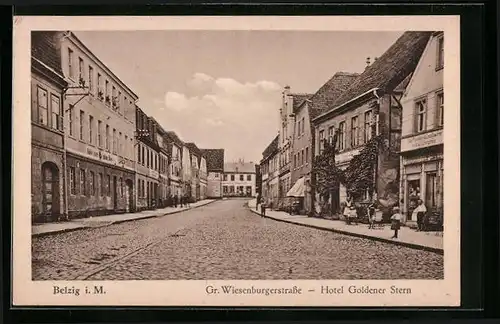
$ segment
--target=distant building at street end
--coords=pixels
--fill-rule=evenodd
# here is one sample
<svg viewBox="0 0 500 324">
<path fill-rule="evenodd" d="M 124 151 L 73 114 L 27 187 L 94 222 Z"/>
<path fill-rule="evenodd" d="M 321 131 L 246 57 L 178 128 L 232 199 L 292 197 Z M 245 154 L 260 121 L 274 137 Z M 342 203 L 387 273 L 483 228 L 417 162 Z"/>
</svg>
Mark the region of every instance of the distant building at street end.
<svg viewBox="0 0 500 324">
<path fill-rule="evenodd" d="M 61 53 L 59 49 L 59 34 L 55 32 L 41 32 L 33 31 L 31 49 L 31 166 L 31 199 L 32 223 L 56 221 L 66 218 L 67 214 L 65 201 L 67 197 L 65 170 L 64 138 L 65 130 L 63 121 L 64 113 L 63 107 L 64 91 L 67 85 L 62 69 L 61 60 Z"/>
<path fill-rule="evenodd" d="M 364 204 L 376 199 L 383 207 L 390 208 L 395 205 L 399 205 L 399 160 L 401 133 L 402 107 L 400 101 L 404 88 L 404 83 L 414 71 L 430 37 L 432 32 L 405 32 L 386 52 L 365 69 L 336 100 L 329 109 L 314 119 L 316 144 L 315 155 L 321 154 L 326 140 L 336 146 L 335 164 L 342 170 L 350 172 L 349 189 L 344 182 L 328 196 L 320 197 L 322 201 L 327 201 L 333 212 L 340 212 L 341 205 L 349 195 L 356 204 Z M 370 171 L 365 163 L 362 170 L 355 169 L 364 161 L 357 159 L 355 164 L 350 164 L 354 157 L 360 154 L 369 142 L 379 148 Z M 370 173 L 361 178 L 355 176 L 361 172 Z M 336 143 L 332 143 L 335 133 L 338 134 Z M 372 138 L 381 144 L 373 144 Z"/>
<path fill-rule="evenodd" d="M 201 150 L 197 147 L 195 143 L 191 142 L 185 144 L 188 149 L 189 149 L 191 162 L 191 197 L 193 201 L 197 201 L 201 199 L 201 193 L 200 170 L 200 165 L 202 154 Z"/>
<path fill-rule="evenodd" d="M 427 209 L 428 217 L 441 224 L 443 223 L 443 178 L 444 174 L 443 153 L 443 126 L 445 122 L 444 113 L 443 73 L 444 67 L 444 32 L 435 32 L 428 41 L 421 58 L 407 86 L 401 101 L 403 107 L 401 149 L 401 167 L 400 200 L 402 213 L 405 221 L 410 224 L 415 223 L 417 219 L 411 214 L 419 198 L 423 201 Z"/>
<path fill-rule="evenodd" d="M 235 162 L 228 162 L 224 163 L 224 172 L 222 184 L 223 192 L 223 197 L 255 197 L 256 193 L 256 176 L 255 163 L 251 162 L 245 162 L 242 160 Z"/>
<path fill-rule="evenodd" d="M 279 139 L 279 135 L 277 135 L 266 148 L 262 153 L 263 157 L 260 163 L 260 169 L 262 181 L 262 194 L 263 200 L 267 203 L 270 208 L 277 206 L 279 195 L 279 144 L 278 146 Z"/>
<path fill-rule="evenodd" d="M 207 177 L 207 190 L 206 194 L 207 198 L 222 198 L 222 180 L 224 169 L 224 149 L 201 149 L 202 153 L 206 160 L 206 166 L 208 174 Z"/>
</svg>

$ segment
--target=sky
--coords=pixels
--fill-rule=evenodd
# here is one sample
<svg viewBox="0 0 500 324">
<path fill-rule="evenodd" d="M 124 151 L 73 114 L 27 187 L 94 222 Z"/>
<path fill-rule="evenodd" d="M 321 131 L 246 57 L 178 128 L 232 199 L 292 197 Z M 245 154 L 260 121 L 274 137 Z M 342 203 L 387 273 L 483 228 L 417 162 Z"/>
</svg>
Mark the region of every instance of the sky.
<svg viewBox="0 0 500 324">
<path fill-rule="evenodd" d="M 283 87 L 288 84 L 294 93 L 314 93 L 337 72 L 362 72 L 366 66 L 366 59 L 381 56 L 403 32 L 273 31 L 106 31 L 74 32 L 91 51 L 139 96 L 138 105 L 146 114 L 153 117 L 168 131 L 175 131 L 183 141 L 196 143 L 199 148 L 224 148 L 226 162 L 242 159 L 259 163 L 264 150 L 278 133 L 279 123 L 279 111 Z"/>
</svg>

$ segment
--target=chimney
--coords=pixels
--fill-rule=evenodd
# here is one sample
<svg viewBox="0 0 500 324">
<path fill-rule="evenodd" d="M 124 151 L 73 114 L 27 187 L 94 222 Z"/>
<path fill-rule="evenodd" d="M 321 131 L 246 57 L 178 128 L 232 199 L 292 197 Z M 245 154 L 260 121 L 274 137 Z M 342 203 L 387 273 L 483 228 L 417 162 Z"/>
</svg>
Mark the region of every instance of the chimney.
<svg viewBox="0 0 500 324">
<path fill-rule="evenodd" d="M 374 60 L 374 62 L 378 60 L 378 57 L 375 57 Z"/>
<path fill-rule="evenodd" d="M 370 65 L 370 57 L 367 57 L 366 60 L 366 66 L 365 71 Z"/>
</svg>

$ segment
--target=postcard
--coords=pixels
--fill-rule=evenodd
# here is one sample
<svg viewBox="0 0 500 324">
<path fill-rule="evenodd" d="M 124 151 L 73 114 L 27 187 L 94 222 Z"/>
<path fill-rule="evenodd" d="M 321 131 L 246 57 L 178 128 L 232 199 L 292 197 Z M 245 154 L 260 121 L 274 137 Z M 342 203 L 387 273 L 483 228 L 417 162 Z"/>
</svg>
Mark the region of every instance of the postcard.
<svg viewBox="0 0 500 324">
<path fill-rule="evenodd" d="M 260 16 L 174 16 L 164 17 L 116 16 L 15 16 L 14 20 L 13 69 L 13 291 L 13 306 L 452 306 L 460 306 L 460 71 L 459 16 Z"/>
</svg>

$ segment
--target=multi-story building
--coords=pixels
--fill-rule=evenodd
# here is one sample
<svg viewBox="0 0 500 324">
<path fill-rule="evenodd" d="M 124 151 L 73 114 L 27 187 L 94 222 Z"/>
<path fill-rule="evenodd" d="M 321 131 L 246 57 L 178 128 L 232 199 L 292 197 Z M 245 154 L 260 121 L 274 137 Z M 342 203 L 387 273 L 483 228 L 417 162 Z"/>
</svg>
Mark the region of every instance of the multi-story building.
<svg viewBox="0 0 500 324">
<path fill-rule="evenodd" d="M 158 163 L 158 172 L 159 176 L 158 181 L 159 182 L 158 189 L 158 206 L 163 208 L 171 203 L 170 198 L 170 191 L 169 172 L 170 171 L 169 164 L 169 157 L 171 153 L 167 144 L 167 140 L 165 139 L 167 134 L 163 128 L 157 121 L 153 119 L 154 124 L 156 128 L 156 143 L 158 143 L 159 150 Z"/>
<path fill-rule="evenodd" d="M 443 157 L 444 94 L 443 89 L 444 47 L 444 36 L 442 32 L 435 32 L 428 41 L 421 58 L 411 78 L 401 101 L 403 108 L 401 150 L 401 183 L 400 188 L 401 208 L 405 221 L 410 224 L 416 222 L 412 217 L 412 211 L 416 205 L 416 200 L 422 199 L 430 215 L 436 216 L 442 220 L 443 210 L 443 176 L 444 172 Z"/>
<path fill-rule="evenodd" d="M 165 140 L 167 144 L 167 149 L 170 155 L 170 168 L 169 176 L 170 190 L 170 194 L 172 198 L 176 197 L 178 201 L 183 194 L 182 187 L 182 177 L 183 173 L 182 168 L 182 149 L 184 144 L 179 138 L 175 132 L 171 131 L 166 132 Z"/>
<path fill-rule="evenodd" d="M 190 153 L 191 171 L 191 192 L 190 194 L 193 201 L 197 201 L 201 199 L 201 194 L 200 171 L 200 160 L 202 155 L 201 150 L 197 147 L 195 143 L 191 142 L 186 143 L 186 148 L 187 147 Z"/>
<path fill-rule="evenodd" d="M 206 198 L 222 198 L 222 180 L 224 169 L 224 149 L 202 149 L 202 152 L 206 160 L 207 178 L 207 185 Z"/>
<path fill-rule="evenodd" d="M 341 169 L 345 170 L 354 156 L 358 155 L 364 146 L 374 136 L 381 135 L 382 142 L 385 149 L 378 151 L 373 174 L 374 180 L 374 187 L 372 192 L 347 192 L 346 187 L 342 184 L 328 196 L 321 199 L 329 199 L 333 210 L 338 212 L 341 202 L 345 201 L 348 194 L 356 201 L 375 199 L 387 207 L 393 206 L 399 202 L 399 149 L 401 134 L 401 106 L 398 100 L 404 88 L 405 81 L 414 70 L 427 43 L 430 36 L 430 32 L 406 32 L 379 58 L 366 68 L 337 99 L 327 111 L 321 114 L 313 120 L 317 139 L 315 152 L 318 156 L 323 150 L 325 141 L 332 141 L 336 132 L 338 133 L 336 145 L 338 151 L 335 157 L 336 164 Z"/>
<path fill-rule="evenodd" d="M 137 142 L 136 147 L 137 160 L 136 169 L 137 174 L 136 178 L 137 184 L 137 210 L 154 209 L 158 207 L 159 161 L 160 148 L 157 141 L 157 133 L 156 126 L 153 120 L 144 113 L 142 109 L 136 107 Z"/>
<path fill-rule="evenodd" d="M 207 176 L 208 178 L 207 163 L 206 158 L 202 151 L 200 150 L 201 153 L 199 165 L 200 165 L 199 173 L 200 183 L 200 199 L 203 199 L 202 200 L 207 198 L 207 187 L 208 183 Z"/>
<path fill-rule="evenodd" d="M 258 197 L 262 197 L 262 174 L 260 168 L 260 164 L 255 164 L 256 180 L 255 179 L 256 185 L 256 196 Z"/>
<path fill-rule="evenodd" d="M 256 182 L 255 184 L 256 177 L 255 164 L 252 162 L 244 162 L 242 159 L 237 162 L 232 162 L 224 163 L 224 172 L 222 184 L 223 192 L 223 196 L 228 197 L 254 197 L 256 194 Z"/>
<path fill-rule="evenodd" d="M 63 101 L 64 97 L 63 92 L 67 85 L 61 66 L 61 53 L 59 49 L 60 33 L 33 31 L 31 35 L 31 129 L 31 190 L 32 222 L 39 222 L 56 221 L 67 216 L 65 205 L 66 196 L 65 187 L 65 161 L 64 148 Z"/>
<path fill-rule="evenodd" d="M 266 148 L 263 153 L 262 152 L 263 157 L 260 163 L 260 169 L 262 181 L 262 196 L 270 208 L 274 208 L 277 204 L 278 199 L 279 195 L 279 145 L 278 147 L 279 139 L 279 135 L 277 135 Z"/>
<path fill-rule="evenodd" d="M 135 102 L 139 97 L 102 62 L 71 32 L 64 32 L 60 38 L 61 42 L 60 47 L 63 71 L 69 85 L 64 98 L 66 154 L 68 185 L 67 205 L 69 217 L 76 217 L 125 212 L 134 209 L 134 190 L 135 168 L 134 143 L 135 121 Z"/>
<path fill-rule="evenodd" d="M 186 198 L 190 201 L 193 197 L 193 174 L 191 158 L 191 153 L 188 146 L 185 142 L 182 148 L 181 164 L 182 166 L 182 197 Z"/>
<path fill-rule="evenodd" d="M 295 197 L 299 200 L 301 213 L 309 213 L 313 211 L 313 199 L 314 197 L 312 181 L 312 167 L 314 155 L 314 127 L 311 123 L 312 120 L 326 110 L 353 81 L 359 75 L 354 73 L 338 72 L 329 80 L 313 95 L 307 100 L 305 100 L 294 110 L 295 124 L 292 143 L 292 156 L 291 175 L 292 187 L 286 195 Z"/>
<path fill-rule="evenodd" d="M 293 133 L 295 124 L 294 119 L 294 110 L 306 99 L 311 95 L 309 94 L 300 94 L 290 93 L 290 86 L 285 86 L 282 97 L 282 105 L 280 108 L 280 119 L 279 142 L 279 163 L 280 167 L 279 176 L 279 194 L 280 200 L 279 204 L 284 206 L 288 205 L 289 201 L 286 197 L 286 195 L 292 185 L 290 168 L 291 162 L 291 153 L 293 141 Z"/>
</svg>

